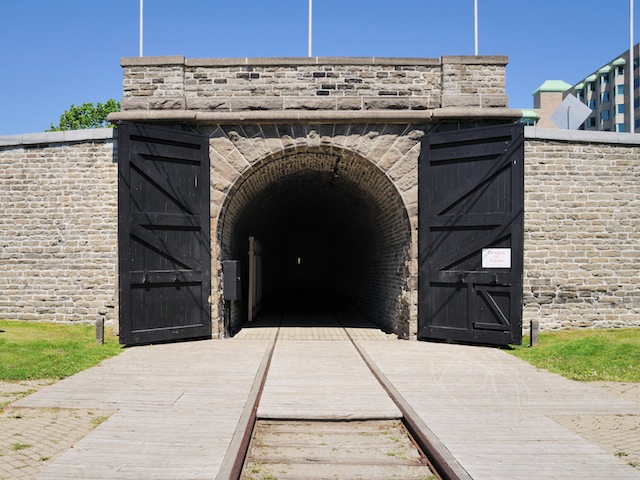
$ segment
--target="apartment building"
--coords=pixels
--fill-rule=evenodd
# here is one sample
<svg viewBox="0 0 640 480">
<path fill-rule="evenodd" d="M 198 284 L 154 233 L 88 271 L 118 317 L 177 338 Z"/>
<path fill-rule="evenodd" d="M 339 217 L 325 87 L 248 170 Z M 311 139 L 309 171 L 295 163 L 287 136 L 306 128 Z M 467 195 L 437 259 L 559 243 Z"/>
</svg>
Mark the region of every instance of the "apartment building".
<svg viewBox="0 0 640 480">
<path fill-rule="evenodd" d="M 570 88 L 564 95 L 571 93 L 590 108 L 592 112 L 580 129 L 589 130 L 627 132 L 631 131 L 630 126 L 630 116 L 628 112 L 628 96 L 627 92 L 631 92 L 627 67 L 633 64 L 629 62 L 629 50 L 592 73 Z M 636 45 L 635 61 L 637 62 L 638 52 L 638 45 Z M 638 109 L 638 97 L 635 97 L 635 108 Z M 635 77 L 635 91 L 639 78 Z M 635 128 L 637 129 L 640 125 L 636 119 Z"/>
<path fill-rule="evenodd" d="M 557 128 L 551 121 L 550 117 L 567 95 L 572 94 L 593 111 L 579 129 L 586 130 L 624 132 L 630 132 L 631 118 L 629 110 L 629 92 L 635 92 L 634 101 L 634 131 L 640 131 L 640 107 L 638 67 L 640 52 L 640 44 L 636 44 L 634 48 L 633 63 L 630 59 L 629 50 L 616 57 L 572 86 L 561 80 L 547 80 L 533 93 L 534 99 L 534 110 L 523 110 L 523 117 L 521 121 L 526 124 L 535 124 L 542 127 Z M 634 89 L 630 88 L 628 69 L 634 67 Z"/>
</svg>

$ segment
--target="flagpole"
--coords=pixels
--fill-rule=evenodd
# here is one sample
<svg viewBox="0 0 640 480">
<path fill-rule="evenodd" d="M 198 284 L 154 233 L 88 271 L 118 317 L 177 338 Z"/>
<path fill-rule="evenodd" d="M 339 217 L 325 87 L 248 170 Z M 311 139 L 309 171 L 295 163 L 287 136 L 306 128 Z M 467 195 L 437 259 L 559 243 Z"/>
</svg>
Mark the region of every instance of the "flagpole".
<svg viewBox="0 0 640 480">
<path fill-rule="evenodd" d="M 312 57 L 312 0 L 309 0 L 308 15 L 308 57 Z"/>
<path fill-rule="evenodd" d="M 474 25 L 475 49 L 474 47 L 475 56 L 478 56 L 478 0 L 474 0 Z"/>
<path fill-rule="evenodd" d="M 630 19 L 629 36 L 630 40 L 629 59 L 629 87 L 630 92 L 629 97 L 629 132 L 635 133 L 635 88 L 634 84 L 635 76 L 635 62 L 634 39 L 634 1 L 630 0 L 629 5 L 629 15 Z"/>
<path fill-rule="evenodd" d="M 140 0 L 140 18 L 139 39 L 139 56 L 142 57 L 143 55 L 143 1 L 145 0 Z"/>
</svg>

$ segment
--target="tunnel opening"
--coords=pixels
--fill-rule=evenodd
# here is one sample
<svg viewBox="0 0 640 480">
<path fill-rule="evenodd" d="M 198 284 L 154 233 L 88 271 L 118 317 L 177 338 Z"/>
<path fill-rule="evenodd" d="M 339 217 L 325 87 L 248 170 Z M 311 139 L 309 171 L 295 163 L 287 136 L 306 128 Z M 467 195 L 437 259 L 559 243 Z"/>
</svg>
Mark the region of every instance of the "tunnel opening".
<svg viewBox="0 0 640 480">
<path fill-rule="evenodd" d="M 222 213 L 219 231 L 222 260 L 235 259 L 241 261 L 243 296 L 245 300 L 248 287 L 248 240 L 251 235 L 260 240 L 262 251 L 262 273 L 263 313 L 297 310 L 299 323 L 304 326 L 314 321 L 314 310 L 353 309 L 383 330 L 403 335 L 408 331 L 409 314 L 407 302 L 411 235 L 408 216 L 400 195 L 386 176 L 369 161 L 351 152 L 334 149 L 327 151 L 317 149 L 271 157 L 259 162 L 233 186 Z M 224 306 L 225 330 L 232 335 L 247 323 L 247 301 L 240 301 Z"/>
</svg>

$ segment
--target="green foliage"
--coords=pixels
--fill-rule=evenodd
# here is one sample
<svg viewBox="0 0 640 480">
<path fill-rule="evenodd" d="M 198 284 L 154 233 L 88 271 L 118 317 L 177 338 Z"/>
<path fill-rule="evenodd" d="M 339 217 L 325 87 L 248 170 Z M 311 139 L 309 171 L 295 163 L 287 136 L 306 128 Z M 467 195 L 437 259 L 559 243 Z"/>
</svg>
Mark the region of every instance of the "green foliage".
<svg viewBox="0 0 640 480">
<path fill-rule="evenodd" d="M 103 345 L 95 343 L 95 327 L 88 325 L 76 325 L 28 322 L 0 320 L 0 380 L 15 381 L 51 378 L 56 379 L 64 378 L 97 364 L 104 359 L 118 354 L 123 350 L 114 335 L 105 333 L 105 341 Z"/>
<path fill-rule="evenodd" d="M 582 381 L 615 381 L 640 382 L 640 329 L 636 328 L 620 329 L 572 330 L 553 332 L 541 332 L 539 346 L 534 348 L 516 347 L 511 353 L 537 367 L 557 373 L 571 379 Z"/>
<path fill-rule="evenodd" d="M 100 103 L 94 104 L 88 102 L 78 106 L 73 105 L 60 116 L 60 121 L 57 126 L 51 125 L 46 131 L 60 131 L 97 128 L 111 126 L 107 121 L 107 115 L 110 113 L 120 111 L 120 103 L 113 99 L 109 99 L 104 104 Z"/>
</svg>

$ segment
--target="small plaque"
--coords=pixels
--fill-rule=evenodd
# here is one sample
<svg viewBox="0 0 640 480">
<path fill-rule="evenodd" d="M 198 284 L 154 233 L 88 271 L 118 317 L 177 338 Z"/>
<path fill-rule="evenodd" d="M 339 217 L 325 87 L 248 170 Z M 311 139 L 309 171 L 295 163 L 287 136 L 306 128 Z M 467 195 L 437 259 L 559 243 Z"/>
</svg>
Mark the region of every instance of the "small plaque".
<svg viewBox="0 0 640 480">
<path fill-rule="evenodd" d="M 482 268 L 511 268 L 511 248 L 488 248 L 482 250 Z"/>
</svg>

